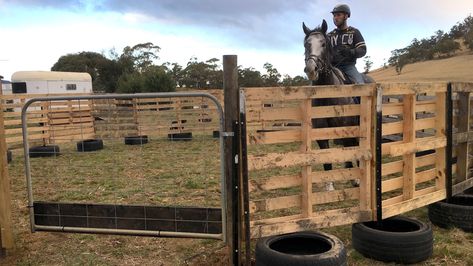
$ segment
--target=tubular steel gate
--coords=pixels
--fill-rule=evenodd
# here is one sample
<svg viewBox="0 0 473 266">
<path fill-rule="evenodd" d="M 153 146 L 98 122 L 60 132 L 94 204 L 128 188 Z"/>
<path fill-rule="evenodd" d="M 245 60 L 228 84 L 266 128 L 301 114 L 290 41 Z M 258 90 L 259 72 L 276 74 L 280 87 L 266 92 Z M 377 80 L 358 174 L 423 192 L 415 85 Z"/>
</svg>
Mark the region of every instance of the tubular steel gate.
<svg viewBox="0 0 473 266">
<path fill-rule="evenodd" d="M 223 176 L 223 133 L 223 110 L 217 98 L 207 93 L 150 93 L 146 94 L 96 95 L 34 98 L 24 104 L 21 115 L 30 218 L 32 231 L 49 231 L 171 237 L 209 238 L 226 240 L 225 183 Z M 37 127 L 37 121 L 30 121 L 31 116 L 38 113 L 44 118 L 63 115 L 61 125 L 48 125 L 48 147 L 62 143 L 59 150 L 43 150 L 42 156 L 49 156 L 54 158 L 41 159 L 30 146 L 28 127 Z M 38 194 L 47 201 L 35 200 L 34 185 L 43 189 Z M 96 152 L 86 152 L 87 141 L 102 144 L 89 147 Z M 71 136 L 76 136 L 77 146 L 71 143 Z M 138 199 L 146 204 L 133 205 Z M 62 134 L 54 135 L 58 128 Z M 49 112 L 43 113 L 46 105 Z M 171 174 L 164 171 L 171 169 Z M 90 203 L 99 201 L 107 203 Z"/>
</svg>

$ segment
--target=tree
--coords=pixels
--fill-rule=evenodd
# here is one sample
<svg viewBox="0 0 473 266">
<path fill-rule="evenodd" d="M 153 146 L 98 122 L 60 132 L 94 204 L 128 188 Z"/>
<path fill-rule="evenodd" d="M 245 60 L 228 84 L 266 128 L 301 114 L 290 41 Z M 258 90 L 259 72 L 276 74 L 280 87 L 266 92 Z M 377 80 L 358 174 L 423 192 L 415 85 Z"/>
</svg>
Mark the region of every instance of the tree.
<svg viewBox="0 0 473 266">
<path fill-rule="evenodd" d="M 373 62 L 371 60 L 370 56 L 366 56 L 364 60 L 365 65 L 364 67 L 364 71 L 365 69 L 364 73 L 367 74 L 371 68 L 373 64 Z"/>
<path fill-rule="evenodd" d="M 119 59 L 119 61 L 123 68 L 126 73 L 130 73 L 134 71 L 143 72 L 147 68 L 154 65 L 153 61 L 159 59 L 159 56 L 156 54 L 160 51 L 160 47 L 150 42 L 142 43 L 134 45 L 133 47 L 127 46 L 123 49 L 123 52 Z"/>
<path fill-rule="evenodd" d="M 265 85 L 268 86 L 278 86 L 280 81 L 281 76 L 276 68 L 274 68 L 272 64 L 268 63 L 264 63 L 263 67 L 266 71 L 267 74 L 263 75 L 262 77 Z"/>
<path fill-rule="evenodd" d="M 122 72 L 117 62 L 107 58 L 103 55 L 95 52 L 85 52 L 75 53 L 77 54 L 69 54 L 60 57 L 56 63 L 52 66 L 51 70 L 54 71 L 79 72 L 86 72 L 90 74 L 92 78 L 93 88 L 94 91 L 114 92 L 116 88 L 118 78 L 119 78 Z"/>
<path fill-rule="evenodd" d="M 117 91 L 121 93 L 130 93 L 153 92 L 170 92 L 175 91 L 176 84 L 171 75 L 165 71 L 165 68 L 161 66 L 151 66 L 145 69 L 141 74 L 140 72 L 126 73 L 121 76 L 118 82 L 118 87 Z"/>
<path fill-rule="evenodd" d="M 239 79 L 239 84 L 244 87 L 259 87 L 264 86 L 264 82 L 260 72 L 256 70 L 252 67 L 241 69 L 240 65 L 238 69 Z"/>
</svg>

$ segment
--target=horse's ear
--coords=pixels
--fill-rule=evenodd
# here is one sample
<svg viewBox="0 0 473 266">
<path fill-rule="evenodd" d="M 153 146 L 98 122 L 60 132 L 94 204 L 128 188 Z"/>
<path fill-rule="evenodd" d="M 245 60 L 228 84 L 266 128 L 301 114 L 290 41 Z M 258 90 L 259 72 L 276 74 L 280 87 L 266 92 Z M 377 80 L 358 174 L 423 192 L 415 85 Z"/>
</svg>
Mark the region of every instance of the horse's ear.
<svg viewBox="0 0 473 266">
<path fill-rule="evenodd" d="M 322 23 L 321 32 L 325 35 L 327 31 L 328 27 L 327 22 L 326 23 L 325 18 Z"/>
<path fill-rule="evenodd" d="M 304 33 L 307 35 L 309 35 L 311 31 L 305 24 L 304 21 L 302 24 Z"/>
</svg>

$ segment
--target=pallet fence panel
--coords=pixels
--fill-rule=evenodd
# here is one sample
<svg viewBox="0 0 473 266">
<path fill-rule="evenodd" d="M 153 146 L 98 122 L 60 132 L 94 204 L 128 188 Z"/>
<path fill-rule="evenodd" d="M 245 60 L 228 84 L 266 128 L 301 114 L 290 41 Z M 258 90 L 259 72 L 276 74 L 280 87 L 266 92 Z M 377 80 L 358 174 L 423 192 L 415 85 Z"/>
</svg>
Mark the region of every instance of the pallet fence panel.
<svg viewBox="0 0 473 266">
<path fill-rule="evenodd" d="M 372 174 L 371 170 L 373 129 L 372 109 L 375 85 L 357 86 L 292 87 L 288 88 L 244 88 L 248 128 L 248 145 L 249 188 L 251 227 L 251 237 L 255 238 L 263 236 L 352 223 L 372 220 L 371 192 Z M 341 95 L 351 97 L 361 97 L 361 104 L 356 104 L 312 106 L 313 99 L 330 97 L 335 99 Z M 327 127 L 313 128 L 313 120 L 326 118 L 347 119 L 360 122 L 353 124 L 345 123 L 335 127 Z M 354 147 L 344 147 L 339 144 L 341 138 L 360 138 L 359 145 Z M 329 140 L 331 145 L 330 149 L 319 149 L 316 140 Z M 323 164 L 333 164 L 332 170 L 324 171 Z M 345 162 L 352 162 L 355 168 L 344 168 Z M 359 180 L 360 185 L 355 185 L 355 180 Z M 326 189 L 333 186 L 332 190 Z"/>
<path fill-rule="evenodd" d="M 415 209 L 446 198 L 445 181 L 445 149 L 446 145 L 445 124 L 445 99 L 447 85 L 443 83 L 429 84 L 387 84 L 381 83 L 380 85 L 383 89 L 384 99 L 396 99 L 396 101 L 384 101 L 382 111 L 383 109 L 382 180 L 383 219 Z"/>
<path fill-rule="evenodd" d="M 473 187 L 473 169 L 472 160 L 473 156 L 472 151 L 473 140 L 472 117 L 471 106 L 473 87 L 473 83 L 452 83 L 453 108 L 453 136 L 454 144 L 452 157 L 454 158 L 453 163 L 456 158 L 456 166 L 454 163 L 453 176 L 453 195 L 461 193 L 465 190 Z"/>
<path fill-rule="evenodd" d="M 78 135 L 85 134 L 90 138 L 94 137 L 94 122 L 88 101 L 58 101 L 54 102 L 38 102 L 34 103 L 28 108 L 27 112 L 29 135 L 29 140 L 32 145 L 43 145 L 53 143 L 64 143 L 78 138 Z M 18 148 L 22 146 L 21 115 L 21 109 L 26 102 L 30 99 L 39 97 L 58 96 L 57 94 L 15 94 L 11 95 L 2 95 L 1 98 L 5 120 L 5 136 L 7 145 L 11 148 Z M 67 94 L 73 96 L 89 95 L 87 94 Z M 84 132 L 79 132 L 79 129 L 84 129 Z"/>
</svg>

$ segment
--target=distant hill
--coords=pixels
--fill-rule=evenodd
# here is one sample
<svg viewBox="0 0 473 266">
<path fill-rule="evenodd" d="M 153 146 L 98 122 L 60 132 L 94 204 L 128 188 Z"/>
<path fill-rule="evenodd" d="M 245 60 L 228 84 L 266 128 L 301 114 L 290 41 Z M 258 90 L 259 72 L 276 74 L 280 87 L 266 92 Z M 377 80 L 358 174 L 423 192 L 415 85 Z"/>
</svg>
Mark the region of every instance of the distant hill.
<svg viewBox="0 0 473 266">
<path fill-rule="evenodd" d="M 464 54 L 456 56 L 450 58 L 425 61 L 405 65 L 400 75 L 397 74 L 394 65 L 385 69 L 379 69 L 372 71 L 368 74 L 378 82 L 429 82 L 450 81 L 473 82 L 473 54 Z"/>
</svg>

